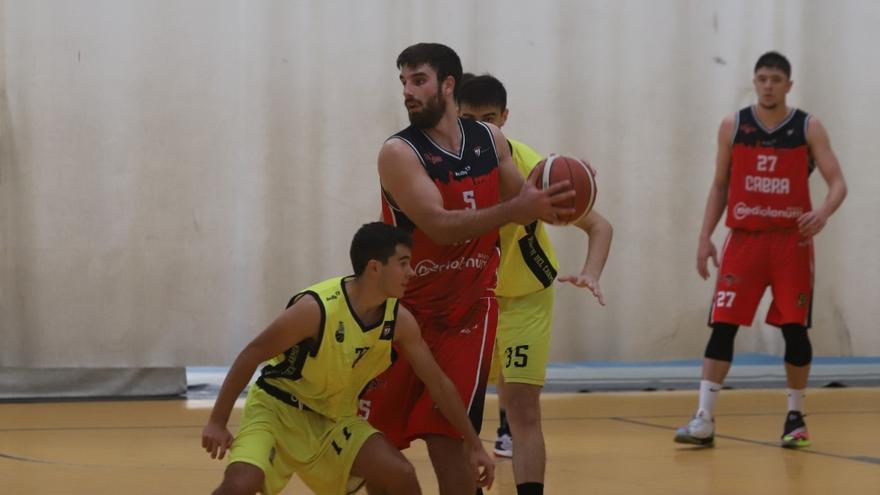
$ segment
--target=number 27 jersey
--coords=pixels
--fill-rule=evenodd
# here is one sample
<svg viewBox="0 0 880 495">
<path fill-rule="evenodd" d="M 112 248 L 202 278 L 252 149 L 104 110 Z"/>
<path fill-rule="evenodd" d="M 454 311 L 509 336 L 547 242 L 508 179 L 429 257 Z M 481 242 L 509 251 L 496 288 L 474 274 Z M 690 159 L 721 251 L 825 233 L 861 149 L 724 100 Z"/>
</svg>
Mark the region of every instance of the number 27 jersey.
<svg viewBox="0 0 880 495">
<path fill-rule="evenodd" d="M 798 109 L 793 110 L 784 121 L 773 129 L 766 129 L 757 118 L 753 106 L 738 111 L 733 146 L 728 195 L 727 227 L 750 231 L 765 231 L 791 229 L 797 228 L 797 217 L 811 210 L 808 180 L 812 167 L 806 136 L 810 115 Z"/>
</svg>

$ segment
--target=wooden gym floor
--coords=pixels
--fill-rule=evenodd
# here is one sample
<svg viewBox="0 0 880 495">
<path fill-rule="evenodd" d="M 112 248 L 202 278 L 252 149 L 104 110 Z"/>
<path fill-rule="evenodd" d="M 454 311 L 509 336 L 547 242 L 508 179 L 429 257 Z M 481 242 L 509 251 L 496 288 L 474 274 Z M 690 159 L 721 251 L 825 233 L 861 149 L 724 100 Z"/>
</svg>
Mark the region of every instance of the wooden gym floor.
<svg viewBox="0 0 880 495">
<path fill-rule="evenodd" d="M 810 389 L 807 400 L 808 422 L 814 447 L 797 452 L 777 447 L 785 412 L 785 398 L 782 390 L 730 390 L 723 393 L 718 403 L 716 448 L 702 450 L 672 443 L 673 429 L 685 422 L 695 407 L 696 392 L 628 392 L 581 394 L 547 394 L 543 397 L 544 425 L 548 454 L 546 494 L 738 494 L 880 494 L 880 388 L 850 388 L 842 389 Z M 201 400 L 158 401 L 0 403 L 0 493 L 5 495 L 32 494 L 185 494 L 208 493 L 218 484 L 225 463 L 211 460 L 200 448 L 200 432 L 212 402 Z M 437 488 L 422 442 L 406 452 L 417 468 L 424 494 L 437 494 Z M 510 461 L 498 462 L 496 484 L 488 494 L 516 494 Z M 497 422 L 495 396 L 488 396 L 483 438 L 489 448 Z M 310 494 L 296 478 L 283 493 Z M 237 408 L 232 417 L 233 430 L 242 411 Z"/>
</svg>

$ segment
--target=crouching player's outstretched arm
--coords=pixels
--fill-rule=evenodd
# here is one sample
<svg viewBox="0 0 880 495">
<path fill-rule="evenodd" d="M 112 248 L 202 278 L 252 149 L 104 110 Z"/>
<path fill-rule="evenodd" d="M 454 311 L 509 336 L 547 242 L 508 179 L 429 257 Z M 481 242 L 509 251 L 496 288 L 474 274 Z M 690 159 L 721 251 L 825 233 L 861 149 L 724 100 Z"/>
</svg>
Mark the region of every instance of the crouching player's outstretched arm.
<svg viewBox="0 0 880 495">
<path fill-rule="evenodd" d="M 474 469 L 474 474 L 479 486 L 490 488 L 494 480 L 494 462 L 485 450 L 479 437 L 471 423 L 463 403 L 453 383 L 440 368 L 422 337 L 417 322 L 411 313 L 402 306 L 399 309 L 394 340 L 398 348 L 417 375 L 425 385 L 440 411 L 447 419 L 463 436 L 464 442 L 469 451 L 469 459 Z"/>
</svg>

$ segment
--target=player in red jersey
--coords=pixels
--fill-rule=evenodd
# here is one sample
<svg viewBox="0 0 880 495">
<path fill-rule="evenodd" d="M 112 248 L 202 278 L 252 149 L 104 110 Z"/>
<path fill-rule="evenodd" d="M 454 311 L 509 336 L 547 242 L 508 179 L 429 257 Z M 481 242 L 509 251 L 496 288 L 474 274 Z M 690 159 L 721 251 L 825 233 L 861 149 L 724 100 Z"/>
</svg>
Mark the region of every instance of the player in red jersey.
<svg viewBox="0 0 880 495">
<path fill-rule="evenodd" d="M 710 237 L 724 210 L 730 232 L 723 248 L 709 323 L 713 330 L 705 351 L 698 411 L 687 425 L 676 432 L 675 442 L 712 446 L 714 441 L 714 403 L 731 365 L 735 336 L 739 325 L 751 325 L 760 300 L 768 285 L 774 298 L 765 321 L 781 329 L 785 342 L 785 366 L 788 390 L 788 409 L 781 442 L 783 447 L 804 447 L 811 444 L 803 417 L 803 403 L 813 351 L 808 336 L 813 293 L 813 237 L 820 232 L 846 196 L 846 184 L 826 131 L 817 118 L 786 105 L 786 96 L 793 85 L 789 61 L 778 52 L 767 52 L 756 63 L 753 80 L 758 99 L 757 105 L 747 107 L 723 119 L 718 134 L 718 149 L 715 177 L 708 197 L 697 253 L 697 271 L 705 280 L 709 275 L 707 263 L 710 257 L 718 268 L 716 249 Z M 829 187 L 825 200 L 816 211 L 811 206 L 807 179 L 815 164 Z"/>
<path fill-rule="evenodd" d="M 411 125 L 388 139 L 383 145 L 378 158 L 384 220 L 413 232 L 412 262 L 415 273 L 401 302 L 414 314 L 437 361 L 456 386 L 478 432 L 481 425 L 485 390 L 493 348 L 498 309 L 494 295 L 495 273 L 499 260 L 497 227 L 512 222 L 527 224 L 539 218 L 551 222 L 572 209 L 554 206 L 574 195 L 567 182 L 541 191 L 521 179 L 509 152 L 504 135 L 493 125 L 459 119 L 454 93 L 462 72 L 460 60 L 453 50 L 441 44 L 421 43 L 406 48 L 396 60 Z M 443 494 L 474 494 L 476 486 L 463 452 L 461 436 L 439 413 L 420 381 L 401 358 L 362 395 L 362 413 L 399 448 L 406 448 L 412 439 L 424 438 Z M 373 486 L 369 493 L 379 493 Z"/>
</svg>

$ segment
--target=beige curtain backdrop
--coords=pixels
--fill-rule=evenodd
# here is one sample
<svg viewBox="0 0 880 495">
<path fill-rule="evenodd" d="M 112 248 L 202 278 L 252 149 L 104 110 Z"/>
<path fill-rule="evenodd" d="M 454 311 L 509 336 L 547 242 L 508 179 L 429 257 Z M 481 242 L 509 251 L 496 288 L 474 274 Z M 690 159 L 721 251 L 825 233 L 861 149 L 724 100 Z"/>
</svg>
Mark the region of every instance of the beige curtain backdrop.
<svg viewBox="0 0 880 495">
<path fill-rule="evenodd" d="M 694 269 L 696 242 L 714 163 L 716 129 L 723 116 L 755 100 L 750 81 L 754 60 L 767 49 L 780 49 L 793 61 L 795 85 L 789 101 L 823 119 L 849 182 L 850 197 L 817 240 L 814 342 L 817 355 L 880 355 L 880 258 L 877 254 L 880 191 L 877 47 L 880 3 L 872 1 L 465 1 L 293 1 L 0 0 L 0 367 L 228 365 L 239 349 L 277 314 L 294 291 L 320 279 L 349 271 L 347 247 L 355 227 L 378 217 L 379 205 L 375 158 L 382 140 L 407 124 L 394 61 L 401 48 L 418 41 L 441 41 L 458 50 L 467 71 L 494 73 L 508 85 L 511 114 L 506 133 L 540 150 L 587 156 L 599 170 L 598 209 L 615 224 L 615 245 L 601 282 L 609 303 L 602 308 L 581 289 L 558 287 L 552 360 L 696 358 L 703 352 L 712 283 L 700 280 Z M 737 350 L 779 353 L 783 349 L 777 332 L 761 323 L 768 304 L 765 300 L 753 328 L 740 333 Z M 553 228 L 564 271 L 580 269 L 586 240 L 577 229 Z M 827 189 L 817 173 L 810 181 L 816 205 Z M 714 237 L 720 245 L 726 232 L 722 225 Z"/>
</svg>

